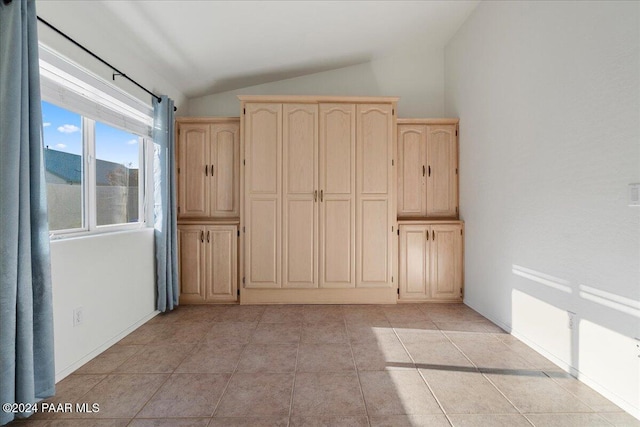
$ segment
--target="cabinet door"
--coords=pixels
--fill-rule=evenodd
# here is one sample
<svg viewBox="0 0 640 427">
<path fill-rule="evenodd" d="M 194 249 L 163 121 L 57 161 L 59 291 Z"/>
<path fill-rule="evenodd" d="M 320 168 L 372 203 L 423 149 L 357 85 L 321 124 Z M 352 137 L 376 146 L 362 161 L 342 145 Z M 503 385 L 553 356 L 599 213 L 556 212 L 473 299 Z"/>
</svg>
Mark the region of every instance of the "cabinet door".
<svg viewBox="0 0 640 427">
<path fill-rule="evenodd" d="M 211 199 L 210 212 L 212 217 L 239 217 L 239 211 L 239 123 L 222 123 L 211 125 L 210 169 L 211 181 Z"/>
<path fill-rule="evenodd" d="M 314 104 L 283 104 L 283 140 L 282 144 L 283 182 L 283 238 L 282 242 L 283 280 L 282 286 L 293 288 L 310 288 L 318 286 L 317 273 L 317 227 L 318 223 L 317 194 L 317 151 L 318 107 Z"/>
<path fill-rule="evenodd" d="M 418 299 L 422 300 L 430 297 L 429 291 L 430 235 L 430 226 L 414 225 L 412 226 L 400 226 L 399 275 L 399 299 L 404 300 Z"/>
<path fill-rule="evenodd" d="M 431 297 L 435 299 L 458 299 L 461 297 L 462 277 L 462 227 L 459 225 L 452 224 L 448 225 L 431 225 L 431 268 L 430 277 Z"/>
<path fill-rule="evenodd" d="M 455 133 L 456 125 L 434 125 L 428 126 L 427 143 L 427 176 L 427 215 L 433 217 L 457 217 L 457 146 Z"/>
<path fill-rule="evenodd" d="M 209 216 L 210 193 L 209 191 L 210 167 L 208 163 L 209 155 L 210 125 L 206 124 L 181 124 L 179 129 L 178 148 L 178 202 L 180 218 L 199 217 Z"/>
<path fill-rule="evenodd" d="M 281 211 L 282 193 L 281 180 L 282 166 L 281 162 L 282 144 L 282 104 L 258 103 L 247 103 L 245 118 L 245 203 L 244 208 L 246 229 L 245 266 L 246 288 L 276 288 L 281 286 Z"/>
<path fill-rule="evenodd" d="M 392 201 L 393 170 L 391 165 L 394 133 L 392 111 L 392 106 L 388 104 L 359 104 L 357 108 L 357 180 L 357 240 L 356 249 L 357 287 L 391 287 L 392 257 L 392 233 L 391 229 L 396 213 Z"/>
<path fill-rule="evenodd" d="M 210 302 L 217 301 L 235 301 L 237 298 L 237 227 L 233 226 L 209 226 L 205 228 L 206 258 L 206 301 Z"/>
<path fill-rule="evenodd" d="M 427 208 L 426 189 L 426 166 L 427 127 L 423 125 L 412 125 L 405 124 L 397 126 L 398 158 L 398 202 L 398 217 L 425 216 Z"/>
<path fill-rule="evenodd" d="M 206 272 L 204 267 L 205 263 L 205 256 L 204 229 L 199 226 L 178 226 L 178 243 L 179 259 L 180 301 L 182 303 L 196 303 L 205 301 L 205 282 Z"/>
<path fill-rule="evenodd" d="M 322 196 L 320 200 L 320 262 L 320 288 L 343 288 L 355 286 L 355 219 L 356 203 L 355 199 L 356 189 L 356 108 L 354 104 L 320 104 L 319 133 L 319 186 Z"/>
</svg>

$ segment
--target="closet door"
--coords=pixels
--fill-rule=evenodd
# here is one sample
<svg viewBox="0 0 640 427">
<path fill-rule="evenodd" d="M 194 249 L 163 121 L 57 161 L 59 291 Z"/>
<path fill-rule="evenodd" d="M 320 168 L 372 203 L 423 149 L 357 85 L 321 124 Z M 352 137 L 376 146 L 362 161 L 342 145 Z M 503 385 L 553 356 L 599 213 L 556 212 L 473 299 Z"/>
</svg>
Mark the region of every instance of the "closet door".
<svg viewBox="0 0 640 427">
<path fill-rule="evenodd" d="M 456 173 L 457 161 L 457 148 L 455 132 L 456 125 L 429 125 L 427 131 L 427 216 L 434 217 L 457 217 L 457 177 Z"/>
<path fill-rule="evenodd" d="M 426 167 L 427 126 L 423 125 L 413 125 L 403 124 L 397 126 L 398 160 L 398 217 L 416 217 L 425 216 L 427 211 L 426 184 Z"/>
<path fill-rule="evenodd" d="M 203 227 L 191 225 L 187 226 L 178 226 L 178 253 L 180 288 L 180 303 L 196 303 L 205 301 L 205 280 L 206 274 L 205 267 L 205 233 Z"/>
<path fill-rule="evenodd" d="M 392 259 L 392 229 L 393 219 L 396 214 L 392 201 L 393 169 L 391 163 L 393 156 L 393 127 L 392 106 L 387 104 L 358 104 L 357 109 L 357 221 L 357 242 L 356 247 L 357 287 L 391 287 Z"/>
<path fill-rule="evenodd" d="M 261 288 L 281 287 L 281 215 L 282 193 L 281 179 L 282 167 L 281 161 L 282 145 L 282 104 L 260 103 L 247 103 L 245 117 L 245 207 L 245 269 L 246 287 Z"/>
<path fill-rule="evenodd" d="M 211 216 L 220 217 L 239 217 L 239 211 L 239 124 L 234 123 L 211 124 L 210 168 L 211 182 L 211 201 L 210 208 Z"/>
<path fill-rule="evenodd" d="M 206 299 L 208 302 L 217 301 L 235 301 L 237 298 L 237 226 L 207 226 L 205 229 L 205 237 L 206 249 L 205 253 L 206 261 Z"/>
<path fill-rule="evenodd" d="M 431 278 L 430 282 L 431 292 L 431 297 L 435 299 L 458 299 L 461 297 L 462 279 L 462 228 L 460 225 L 451 224 L 447 225 L 431 225 Z"/>
<path fill-rule="evenodd" d="M 181 124 L 179 128 L 178 145 L 178 205 L 180 218 L 201 217 L 209 216 L 210 194 L 209 190 L 210 170 L 209 158 L 210 124 Z"/>
<path fill-rule="evenodd" d="M 343 288 L 355 286 L 355 263 L 356 161 L 356 107 L 352 104 L 320 104 L 319 131 L 319 169 L 320 241 L 320 288 Z"/>
<path fill-rule="evenodd" d="M 282 146 L 283 178 L 283 238 L 282 242 L 283 278 L 282 287 L 299 288 L 312 288 L 318 286 L 317 241 L 318 217 L 317 153 L 318 141 L 318 104 L 283 104 L 283 139 Z"/>
<path fill-rule="evenodd" d="M 399 298 L 403 300 L 409 300 L 414 299 L 423 300 L 430 297 L 429 287 L 430 251 L 430 227 L 426 225 L 407 225 L 400 226 L 399 275 Z"/>
</svg>

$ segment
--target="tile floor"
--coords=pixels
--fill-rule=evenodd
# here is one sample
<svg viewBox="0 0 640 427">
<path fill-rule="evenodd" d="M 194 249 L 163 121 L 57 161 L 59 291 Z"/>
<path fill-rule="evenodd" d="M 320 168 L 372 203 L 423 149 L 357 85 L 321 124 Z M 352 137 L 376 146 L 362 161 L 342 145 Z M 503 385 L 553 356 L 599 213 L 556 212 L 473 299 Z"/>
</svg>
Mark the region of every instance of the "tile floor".
<svg viewBox="0 0 640 427">
<path fill-rule="evenodd" d="M 171 313 L 159 315 L 60 382 L 53 402 L 98 403 L 100 411 L 92 414 L 40 414 L 13 425 L 98 427 L 189 426 L 504 426 L 640 426 L 640 422 L 585 385 L 563 373 L 559 368 L 466 306 L 459 304 L 413 304 L 386 306 L 184 306 Z"/>
</svg>

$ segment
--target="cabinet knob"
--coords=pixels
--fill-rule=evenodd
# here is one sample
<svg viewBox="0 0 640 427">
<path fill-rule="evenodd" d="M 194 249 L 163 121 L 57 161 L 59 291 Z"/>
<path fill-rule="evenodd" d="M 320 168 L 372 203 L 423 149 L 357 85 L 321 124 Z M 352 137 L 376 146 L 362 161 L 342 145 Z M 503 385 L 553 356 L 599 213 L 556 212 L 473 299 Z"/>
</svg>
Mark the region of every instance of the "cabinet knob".
<svg viewBox="0 0 640 427">
<path fill-rule="evenodd" d="M 200 238 L 201 242 L 204 243 L 204 231 L 201 231 Z"/>
<path fill-rule="evenodd" d="M 210 168 L 211 175 L 213 176 L 214 174 L 214 165 L 212 164 Z"/>
<path fill-rule="evenodd" d="M 422 167 L 423 177 L 424 177 L 426 173 L 426 168 L 424 164 Z"/>
<path fill-rule="evenodd" d="M 322 203 L 323 199 L 323 190 L 320 190 L 320 200 Z"/>
<path fill-rule="evenodd" d="M 208 176 L 208 165 L 205 165 L 205 176 Z"/>
<path fill-rule="evenodd" d="M 316 189 L 314 192 L 314 202 L 317 202 L 317 197 L 318 193 Z"/>
</svg>

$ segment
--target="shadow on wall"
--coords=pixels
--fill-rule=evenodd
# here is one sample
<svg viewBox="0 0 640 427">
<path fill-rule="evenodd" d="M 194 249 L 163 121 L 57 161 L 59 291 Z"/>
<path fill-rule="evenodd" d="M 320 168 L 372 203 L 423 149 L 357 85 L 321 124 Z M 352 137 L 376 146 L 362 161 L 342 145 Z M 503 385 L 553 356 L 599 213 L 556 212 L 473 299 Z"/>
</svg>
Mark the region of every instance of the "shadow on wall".
<svg viewBox="0 0 640 427">
<path fill-rule="evenodd" d="M 634 397 L 638 395 L 638 383 L 631 378 L 638 375 L 637 347 L 640 334 L 640 302 L 586 285 L 577 284 L 528 268 L 513 264 L 512 273 L 522 279 L 514 281 L 511 311 L 512 330 L 515 335 L 534 343 L 547 351 L 569 371 L 580 378 L 584 378 L 582 372 L 589 372 L 589 381 L 594 381 L 609 390 L 616 390 L 618 396 L 637 408 Z"/>
</svg>

